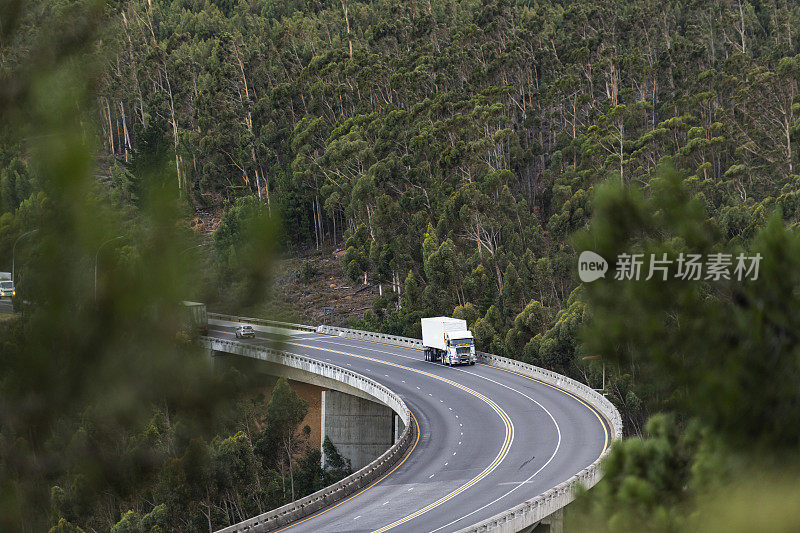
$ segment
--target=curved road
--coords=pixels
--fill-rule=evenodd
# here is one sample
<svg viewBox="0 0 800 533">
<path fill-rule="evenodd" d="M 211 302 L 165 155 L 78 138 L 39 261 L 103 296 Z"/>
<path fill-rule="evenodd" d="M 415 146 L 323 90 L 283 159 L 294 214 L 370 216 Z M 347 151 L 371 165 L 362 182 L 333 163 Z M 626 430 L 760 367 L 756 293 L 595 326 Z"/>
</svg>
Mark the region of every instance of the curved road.
<svg viewBox="0 0 800 533">
<path fill-rule="evenodd" d="M 408 406 L 419 429 L 417 442 L 401 464 L 379 481 L 341 502 L 278 531 L 299 532 L 453 532 L 513 507 L 561 483 L 595 461 L 610 443 L 611 430 L 608 421 L 590 405 L 559 388 L 515 373 L 487 365 L 451 367 L 425 361 L 421 350 L 304 332 L 284 337 L 259 332 L 256 338 L 241 342 L 264 344 L 347 368 L 380 382 L 399 394 Z M 209 335 L 233 339 L 233 327 L 211 326 Z"/>
</svg>

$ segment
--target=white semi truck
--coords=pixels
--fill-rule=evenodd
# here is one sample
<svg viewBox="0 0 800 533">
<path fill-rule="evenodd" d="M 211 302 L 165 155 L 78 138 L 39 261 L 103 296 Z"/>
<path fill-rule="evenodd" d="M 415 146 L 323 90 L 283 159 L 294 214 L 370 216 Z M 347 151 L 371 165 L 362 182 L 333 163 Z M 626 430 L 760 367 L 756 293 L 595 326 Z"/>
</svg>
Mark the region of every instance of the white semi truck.
<svg viewBox="0 0 800 533">
<path fill-rule="evenodd" d="M 422 340 L 426 361 L 439 361 L 443 364 L 451 365 L 460 364 L 467 364 L 474 365 L 476 361 L 476 355 L 473 334 L 468 330 L 466 320 L 445 317 L 421 318 L 422 334 Z"/>
</svg>

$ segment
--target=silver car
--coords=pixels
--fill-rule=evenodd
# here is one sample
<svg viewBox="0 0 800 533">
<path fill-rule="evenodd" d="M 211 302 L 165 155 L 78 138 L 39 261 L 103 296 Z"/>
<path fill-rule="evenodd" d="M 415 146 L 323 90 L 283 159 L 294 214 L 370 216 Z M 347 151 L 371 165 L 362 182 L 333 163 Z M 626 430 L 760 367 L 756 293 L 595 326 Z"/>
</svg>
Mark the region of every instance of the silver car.
<svg viewBox="0 0 800 533">
<path fill-rule="evenodd" d="M 248 325 L 243 325 L 236 328 L 235 332 L 236 338 L 255 338 L 255 331 L 252 326 Z"/>
</svg>

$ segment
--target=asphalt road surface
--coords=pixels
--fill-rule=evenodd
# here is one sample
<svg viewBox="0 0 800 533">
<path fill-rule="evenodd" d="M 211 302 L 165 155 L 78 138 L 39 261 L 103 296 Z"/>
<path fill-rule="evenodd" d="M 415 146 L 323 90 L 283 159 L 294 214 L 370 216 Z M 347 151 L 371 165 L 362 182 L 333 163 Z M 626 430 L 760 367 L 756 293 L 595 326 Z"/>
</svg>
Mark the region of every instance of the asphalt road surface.
<svg viewBox="0 0 800 533">
<path fill-rule="evenodd" d="M 0 298 L 0 313 L 13 313 L 12 299 L 8 298 Z"/>
<path fill-rule="evenodd" d="M 451 367 L 425 361 L 422 351 L 366 341 L 302 332 L 287 337 L 278 348 L 335 364 L 370 377 L 392 389 L 404 399 L 419 427 L 419 439 L 403 462 L 376 484 L 333 506 L 279 530 L 295 532 L 452 532 L 502 512 L 559 484 L 595 461 L 610 443 L 610 425 L 598 411 L 567 392 L 525 376 L 486 365 Z M 234 340 L 233 327 L 211 326 L 210 335 Z M 256 338 L 240 342 L 270 345 L 277 338 L 260 332 Z"/>
</svg>

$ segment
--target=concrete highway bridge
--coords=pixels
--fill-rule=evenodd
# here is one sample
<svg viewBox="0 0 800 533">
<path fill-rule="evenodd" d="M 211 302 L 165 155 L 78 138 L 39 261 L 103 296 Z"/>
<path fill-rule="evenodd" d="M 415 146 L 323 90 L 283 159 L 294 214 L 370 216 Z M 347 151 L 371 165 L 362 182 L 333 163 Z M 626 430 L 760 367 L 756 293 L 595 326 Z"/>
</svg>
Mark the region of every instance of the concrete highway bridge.
<svg viewBox="0 0 800 533">
<path fill-rule="evenodd" d="M 277 374 L 322 387 L 321 437 L 328 435 L 358 471 L 342 481 L 295 502 L 221 530 L 225 533 L 267 531 L 318 532 L 480 532 L 561 531 L 563 507 L 573 500 L 576 486 L 592 487 L 600 478 L 599 462 L 622 431 L 620 415 L 608 400 L 587 386 L 560 375 L 521 362 L 481 353 L 475 366 L 450 367 L 424 360 L 420 340 L 325 326 L 316 327 L 210 314 L 210 333 L 202 341 L 215 360 L 243 357 L 258 360 Z M 252 324 L 258 333 L 255 339 L 236 340 L 233 329 L 240 323 Z"/>
</svg>

